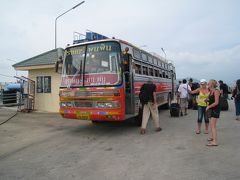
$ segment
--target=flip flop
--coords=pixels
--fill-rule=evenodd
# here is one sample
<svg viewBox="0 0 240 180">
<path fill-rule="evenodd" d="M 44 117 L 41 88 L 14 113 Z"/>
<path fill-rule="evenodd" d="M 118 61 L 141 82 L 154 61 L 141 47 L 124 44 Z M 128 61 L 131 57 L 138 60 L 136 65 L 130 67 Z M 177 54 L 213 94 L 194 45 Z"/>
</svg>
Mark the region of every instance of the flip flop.
<svg viewBox="0 0 240 180">
<path fill-rule="evenodd" d="M 209 147 L 218 146 L 217 144 L 213 144 L 210 143 L 208 144 L 205 145 Z"/>
<path fill-rule="evenodd" d="M 202 132 L 200 131 L 196 131 L 196 134 L 200 134 Z"/>
<path fill-rule="evenodd" d="M 158 132 L 162 130 L 162 129 L 163 128 L 159 127 L 154 131 Z"/>
<path fill-rule="evenodd" d="M 208 138 L 207 141 L 213 141 L 213 138 Z"/>
<path fill-rule="evenodd" d="M 142 135 L 146 133 L 146 130 L 145 129 L 141 129 L 140 132 L 141 136 Z"/>
</svg>

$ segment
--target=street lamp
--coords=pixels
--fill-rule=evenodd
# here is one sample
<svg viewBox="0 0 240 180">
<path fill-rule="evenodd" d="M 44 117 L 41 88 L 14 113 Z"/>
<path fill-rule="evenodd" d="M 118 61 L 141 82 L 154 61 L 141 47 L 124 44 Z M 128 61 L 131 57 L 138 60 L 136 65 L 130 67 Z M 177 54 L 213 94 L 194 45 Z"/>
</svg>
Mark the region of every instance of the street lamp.
<svg viewBox="0 0 240 180">
<path fill-rule="evenodd" d="M 166 56 L 166 54 L 163 48 L 161 48 L 161 49 L 165 55 L 165 61 L 167 61 Z"/>
<path fill-rule="evenodd" d="M 57 22 L 58 18 L 59 18 L 70 11 L 76 8 L 85 2 L 86 1 L 83 1 L 81 2 L 70 9 L 63 13 L 57 17 L 56 16 L 55 23 L 55 50 L 57 47 Z"/>
<path fill-rule="evenodd" d="M 146 45 L 142 45 L 138 48 L 146 48 L 148 46 Z"/>
<path fill-rule="evenodd" d="M 17 61 L 9 59 L 5 59 L 8 61 L 11 61 L 17 63 Z"/>
</svg>

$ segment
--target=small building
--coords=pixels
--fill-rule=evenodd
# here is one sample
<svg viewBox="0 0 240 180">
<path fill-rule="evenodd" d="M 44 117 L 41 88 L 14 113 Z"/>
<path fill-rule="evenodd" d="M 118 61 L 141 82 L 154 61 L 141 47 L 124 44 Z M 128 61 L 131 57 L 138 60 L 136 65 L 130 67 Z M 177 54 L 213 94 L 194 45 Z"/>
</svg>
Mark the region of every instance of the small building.
<svg viewBox="0 0 240 180">
<path fill-rule="evenodd" d="M 59 56 L 63 56 L 64 51 L 62 48 L 58 48 L 38 55 L 20 62 L 13 65 L 15 69 L 15 70 L 28 71 L 28 78 L 34 81 L 35 81 L 35 105 L 34 103 L 35 110 L 39 111 L 50 112 L 58 112 L 59 108 L 59 96 L 60 78 L 60 74 L 55 72 L 55 64 L 59 57 Z"/>
</svg>

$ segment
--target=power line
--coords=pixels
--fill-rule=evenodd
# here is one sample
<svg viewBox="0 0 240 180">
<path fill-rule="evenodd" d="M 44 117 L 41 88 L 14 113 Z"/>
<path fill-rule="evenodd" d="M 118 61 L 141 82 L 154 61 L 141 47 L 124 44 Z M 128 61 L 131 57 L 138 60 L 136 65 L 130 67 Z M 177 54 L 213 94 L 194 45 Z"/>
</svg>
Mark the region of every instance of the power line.
<svg viewBox="0 0 240 180">
<path fill-rule="evenodd" d="M 8 77 L 13 78 L 15 77 L 13 76 L 7 76 L 9 75 L 0 74 L 0 76 Z"/>
</svg>

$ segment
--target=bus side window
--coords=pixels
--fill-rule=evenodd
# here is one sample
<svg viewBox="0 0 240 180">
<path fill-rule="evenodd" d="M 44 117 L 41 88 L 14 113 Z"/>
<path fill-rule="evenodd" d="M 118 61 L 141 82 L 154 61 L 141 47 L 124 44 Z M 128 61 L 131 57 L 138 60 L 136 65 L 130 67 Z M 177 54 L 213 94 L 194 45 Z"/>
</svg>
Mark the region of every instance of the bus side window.
<svg viewBox="0 0 240 180">
<path fill-rule="evenodd" d="M 141 74 L 141 65 L 137 64 L 134 65 L 135 73 L 137 74 Z"/>
<path fill-rule="evenodd" d="M 166 71 L 166 75 L 165 75 L 168 80 L 169 75 L 168 77 L 168 73 L 170 72 Z"/>
<path fill-rule="evenodd" d="M 117 70 L 117 60 L 116 56 L 110 56 L 110 72 L 116 72 Z"/>
<path fill-rule="evenodd" d="M 167 77 L 166 76 L 165 72 L 164 70 L 162 74 L 163 78 Z"/>
<path fill-rule="evenodd" d="M 154 69 L 155 73 L 155 76 L 158 77 L 159 77 L 159 71 L 156 69 Z"/>
<path fill-rule="evenodd" d="M 154 76 L 154 72 L 152 67 L 150 67 L 149 70 L 149 74 L 150 76 Z"/>
<path fill-rule="evenodd" d="M 148 75 L 148 68 L 146 66 L 142 66 L 143 72 L 144 75 Z"/>
<path fill-rule="evenodd" d="M 162 70 L 160 68 L 159 73 L 159 77 L 162 77 Z"/>
</svg>

